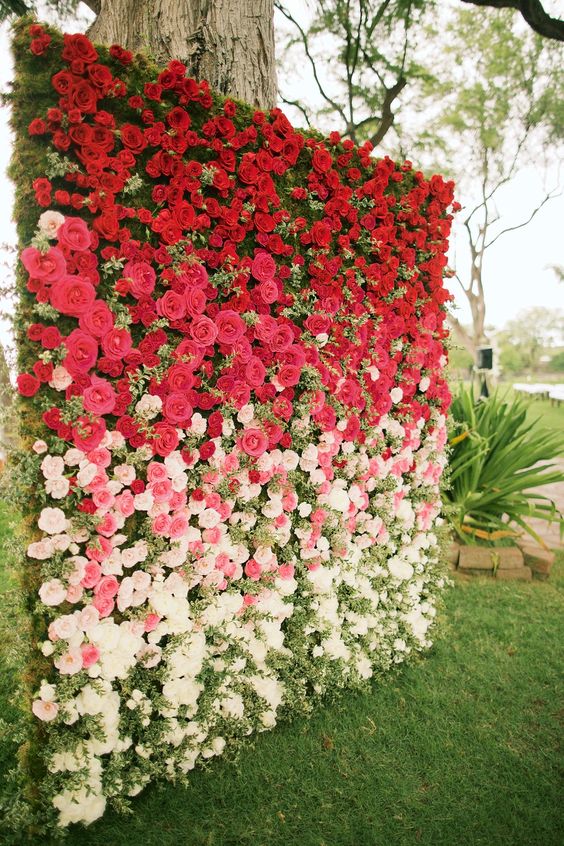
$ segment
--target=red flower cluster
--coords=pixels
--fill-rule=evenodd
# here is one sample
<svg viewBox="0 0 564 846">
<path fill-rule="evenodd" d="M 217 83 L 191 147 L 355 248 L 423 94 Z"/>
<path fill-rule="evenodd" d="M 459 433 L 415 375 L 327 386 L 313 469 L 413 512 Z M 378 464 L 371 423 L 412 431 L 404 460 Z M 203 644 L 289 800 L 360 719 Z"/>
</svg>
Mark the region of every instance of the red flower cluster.
<svg viewBox="0 0 564 846">
<path fill-rule="evenodd" d="M 38 177 L 33 184 L 39 206 L 62 209 L 66 219 L 56 233 L 57 245 L 44 249 L 29 247 L 21 253 L 32 293 L 59 313 L 56 325 L 33 324 L 28 335 L 46 350 L 56 350 L 70 381 L 64 388 L 66 400 L 81 396 L 85 413 L 70 421 L 56 397 L 43 419 L 60 437 L 88 450 L 97 447 L 110 423 L 135 447 L 150 443 L 155 453 L 164 457 L 179 445 L 178 429 L 188 426 L 195 410 L 209 414 L 209 426 L 220 434 L 223 404 L 240 408 L 251 400 L 269 406 L 262 431 L 246 432 L 242 449 L 252 456 L 292 441 L 289 426 L 299 399 L 322 430 L 328 431 L 344 420 L 346 439 L 363 440 L 363 427 L 373 424 L 392 407 L 391 389 L 400 387 L 399 417 L 428 419 L 431 405 L 445 410 L 450 396 L 442 375 L 446 291 L 442 284 L 454 186 L 435 175 L 428 181 L 408 163 L 399 167 L 388 158 L 376 160 L 369 144 L 359 147 L 333 133 L 326 141 L 303 137 L 279 110 L 251 113 L 226 100 L 217 107 L 206 83 L 187 78 L 185 65 L 174 60 L 139 92 L 130 73 L 131 53 L 113 45 L 103 59 L 85 35 L 64 35 L 61 57 L 66 67 L 53 75 L 54 104 L 28 127 L 73 162 L 63 178 Z M 20 392 L 29 397 L 45 382 L 54 387 L 53 364 L 38 360 L 32 373 L 19 376 Z M 150 425 L 135 413 L 135 385 L 162 400 L 160 417 Z M 49 36 L 36 26 L 30 29 L 34 54 L 47 49 Z"/>
</svg>

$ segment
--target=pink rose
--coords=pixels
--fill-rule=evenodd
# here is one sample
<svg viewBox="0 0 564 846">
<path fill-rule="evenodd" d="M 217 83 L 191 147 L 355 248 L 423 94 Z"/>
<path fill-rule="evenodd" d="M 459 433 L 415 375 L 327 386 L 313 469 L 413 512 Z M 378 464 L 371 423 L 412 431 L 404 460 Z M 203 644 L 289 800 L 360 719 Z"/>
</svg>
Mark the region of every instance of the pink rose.
<svg viewBox="0 0 564 846">
<path fill-rule="evenodd" d="M 107 575 L 102 577 L 95 587 L 94 590 L 96 596 L 112 598 L 117 595 L 119 588 L 119 583 L 115 575 Z"/>
<path fill-rule="evenodd" d="M 70 649 L 59 657 L 53 662 L 62 675 L 72 675 L 81 671 L 83 667 L 82 664 L 82 655 L 79 649 L 75 648 Z"/>
<path fill-rule="evenodd" d="M 107 305 L 103 300 L 95 300 L 90 308 L 87 312 L 80 315 L 79 322 L 79 328 L 90 334 L 99 338 L 104 336 L 113 328 L 114 322 L 113 314 Z"/>
<path fill-rule="evenodd" d="M 154 534 L 162 536 L 167 536 L 169 532 L 171 521 L 171 517 L 167 514 L 159 514 L 153 519 L 152 526 L 152 530 Z"/>
<path fill-rule="evenodd" d="M 114 600 L 110 597 L 99 595 L 94 597 L 93 605 L 99 613 L 100 617 L 103 618 L 110 616 L 115 606 Z"/>
<path fill-rule="evenodd" d="M 189 287 L 204 288 L 207 286 L 209 277 L 207 272 L 204 266 L 195 262 L 187 268 L 183 270 L 179 278 Z"/>
<path fill-rule="evenodd" d="M 80 218 L 67 217 L 62 225 L 58 229 L 57 236 L 59 244 L 71 250 L 82 251 L 87 250 L 90 246 L 92 240 L 85 221 Z"/>
<path fill-rule="evenodd" d="M 255 388 L 263 384 L 266 374 L 266 369 L 262 361 L 257 356 L 252 356 L 245 367 L 245 377 L 250 387 Z"/>
<path fill-rule="evenodd" d="M 55 283 L 51 289 L 50 294 L 51 305 L 58 311 L 63 314 L 78 317 L 90 310 L 94 302 L 96 294 L 94 286 L 80 277 L 76 276 L 67 275 Z"/>
<path fill-rule="evenodd" d="M 258 581 L 260 578 L 262 570 L 261 566 L 253 557 L 245 564 L 245 575 L 254 581 Z"/>
<path fill-rule="evenodd" d="M 279 289 L 277 284 L 272 278 L 261 282 L 258 288 L 259 295 L 264 303 L 269 304 L 275 303 L 279 295 Z"/>
<path fill-rule="evenodd" d="M 153 631 L 157 626 L 161 618 L 157 614 L 151 613 L 146 617 L 144 625 L 144 631 L 147 633 Z"/>
<path fill-rule="evenodd" d="M 43 721 L 48 722 L 54 720 L 58 713 L 59 707 L 57 703 L 50 701 L 45 701 L 41 699 L 33 700 L 32 709 L 33 714 Z"/>
<path fill-rule="evenodd" d="M 247 454 L 253 457 L 258 457 L 264 453 L 268 446 L 268 438 L 260 429 L 252 428 L 244 430 L 244 431 L 240 438 L 239 443 L 241 449 Z"/>
<path fill-rule="evenodd" d="M 204 346 L 210 345 L 214 343 L 218 335 L 218 331 L 214 322 L 209 318 L 205 316 L 200 316 L 193 321 L 190 327 L 190 331 L 192 336 L 196 341 Z"/>
<path fill-rule="evenodd" d="M 94 587 L 99 581 L 101 577 L 101 568 L 100 564 L 94 561 L 89 561 L 84 568 L 84 575 L 80 583 L 85 588 L 89 589 Z"/>
<path fill-rule="evenodd" d="M 264 282 L 273 279 L 276 271 L 276 265 L 272 256 L 266 252 L 262 251 L 257 254 L 253 260 L 251 268 L 251 272 L 254 278 L 260 282 Z"/>
<path fill-rule="evenodd" d="M 187 313 L 194 318 L 203 313 L 207 303 L 207 299 L 204 292 L 201 288 L 190 288 L 185 291 L 184 295 Z"/>
<path fill-rule="evenodd" d="M 115 505 L 122 516 L 126 517 L 131 516 L 134 512 L 134 498 L 132 493 L 128 489 L 117 496 L 115 501 Z"/>
<path fill-rule="evenodd" d="M 115 515 L 108 511 L 103 517 L 101 522 L 97 525 L 97 531 L 102 535 L 106 537 L 110 537 L 115 534 L 118 527 L 118 523 Z"/>
<path fill-rule="evenodd" d="M 131 351 L 133 343 L 131 336 L 128 330 L 123 328 L 112 328 L 102 339 L 102 349 L 107 357 L 113 359 L 121 360 Z"/>
<path fill-rule="evenodd" d="M 91 666 L 99 660 L 100 654 L 100 650 L 93 644 L 83 644 L 81 647 L 82 663 L 84 670 Z"/>
<path fill-rule="evenodd" d="M 168 473 L 165 465 L 159 462 L 151 461 L 147 467 L 147 478 L 149 482 L 153 482 L 162 481 L 168 478 Z"/>
<path fill-rule="evenodd" d="M 231 345 L 235 344 L 245 333 L 246 329 L 246 325 L 238 313 L 232 310 L 227 309 L 220 312 L 216 315 L 215 322 L 218 332 L 217 339 L 219 343 Z"/>
<path fill-rule="evenodd" d="M 23 250 L 20 257 L 24 266 L 32 278 L 48 283 L 54 282 L 62 277 L 66 272 L 66 261 L 62 252 L 58 248 L 52 247 L 45 253 L 41 253 L 37 248 L 29 246 Z"/>
<path fill-rule="evenodd" d="M 115 407 L 117 395 L 112 385 L 105 380 L 93 374 L 92 379 L 92 384 L 84 390 L 83 397 L 83 404 L 85 409 L 97 415 L 101 415 L 111 413 Z"/>
<path fill-rule="evenodd" d="M 131 289 L 132 293 L 136 298 L 147 297 L 151 294 L 154 289 L 156 280 L 156 273 L 152 266 L 146 262 L 138 262 L 128 261 L 124 267 L 123 272 L 123 277 L 131 281 Z"/>
<path fill-rule="evenodd" d="M 177 539 L 184 536 L 186 534 L 189 524 L 188 517 L 184 514 L 178 514 L 173 517 L 170 524 L 169 535 L 171 539 Z"/>
<path fill-rule="evenodd" d="M 328 333 L 331 326 L 331 320 L 328 315 L 318 313 L 314 313 L 305 320 L 305 327 L 315 336 Z"/>
<path fill-rule="evenodd" d="M 64 364 L 66 368 L 73 376 L 85 374 L 95 365 L 97 359 L 98 349 L 98 343 L 92 336 L 79 329 L 75 329 L 69 336 L 64 339 L 64 344 L 67 349 L 67 354 L 64 360 Z"/>
<path fill-rule="evenodd" d="M 168 290 L 163 296 L 156 301 L 157 312 L 160 316 L 172 321 L 180 320 L 186 316 L 186 302 L 184 297 L 180 294 L 172 290 Z"/>
</svg>

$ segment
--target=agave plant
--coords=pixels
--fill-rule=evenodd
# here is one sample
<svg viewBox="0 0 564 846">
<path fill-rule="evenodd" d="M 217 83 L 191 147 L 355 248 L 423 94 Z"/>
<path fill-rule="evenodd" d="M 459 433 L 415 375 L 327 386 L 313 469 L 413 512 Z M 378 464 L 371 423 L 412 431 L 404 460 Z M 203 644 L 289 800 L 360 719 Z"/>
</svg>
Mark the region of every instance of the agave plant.
<svg viewBox="0 0 564 846">
<path fill-rule="evenodd" d="M 561 533 L 564 528 L 563 518 L 552 500 L 536 490 L 539 486 L 564 481 L 564 475 L 551 461 L 564 453 L 564 431 L 554 431 L 541 426 L 538 420 L 527 422 L 527 400 L 517 397 L 509 399 L 496 392 L 486 399 L 476 399 L 472 388 L 460 387 L 451 407 L 451 443 L 449 486 L 444 495 L 447 516 L 452 528 L 461 541 L 470 542 L 476 539 L 491 541 L 518 535 L 517 526 L 544 545 L 541 539 L 527 521 L 530 517 L 560 522 Z"/>
</svg>

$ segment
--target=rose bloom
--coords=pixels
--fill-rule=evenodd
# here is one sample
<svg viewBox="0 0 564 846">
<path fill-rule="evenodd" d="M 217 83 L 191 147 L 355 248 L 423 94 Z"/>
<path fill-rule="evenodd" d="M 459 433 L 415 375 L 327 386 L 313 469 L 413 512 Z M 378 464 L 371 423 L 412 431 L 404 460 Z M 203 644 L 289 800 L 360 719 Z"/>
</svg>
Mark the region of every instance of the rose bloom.
<svg viewBox="0 0 564 846">
<path fill-rule="evenodd" d="M 85 409 L 97 415 L 101 415 L 110 413 L 114 410 L 116 403 L 116 393 L 112 385 L 108 382 L 93 374 L 91 385 L 84 390 L 83 395 L 83 404 Z"/>
<path fill-rule="evenodd" d="M 87 373 L 96 363 L 98 351 L 98 343 L 93 337 L 79 329 L 74 329 L 68 337 L 64 339 L 64 343 L 67 349 L 67 354 L 64 360 L 64 364 L 71 375 L 75 375 Z"/>
<path fill-rule="evenodd" d="M 90 310 L 95 300 L 95 289 L 91 283 L 84 280 L 78 276 L 67 275 L 53 285 L 50 292 L 50 297 L 51 305 L 58 311 L 63 314 L 76 317 L 79 317 Z"/>
<path fill-rule="evenodd" d="M 163 409 L 163 415 L 170 424 L 182 426 L 187 425 L 192 417 L 193 409 L 185 394 L 178 391 L 170 394 L 165 398 Z"/>
<path fill-rule="evenodd" d="M 260 282 L 264 282 L 273 279 L 276 269 L 276 265 L 274 259 L 269 253 L 260 251 L 253 260 L 251 268 L 251 272 L 254 278 Z"/>
<path fill-rule="evenodd" d="M 67 524 L 67 518 L 63 511 L 59 508 L 51 508 L 47 507 L 42 509 L 38 522 L 38 525 L 41 530 L 49 534 L 59 534 L 65 531 Z"/>
<path fill-rule="evenodd" d="M 78 673 L 83 668 L 82 655 L 79 649 L 69 649 L 66 653 L 55 659 L 54 663 L 62 675 L 72 675 Z"/>
<path fill-rule="evenodd" d="M 90 247 L 91 237 L 87 225 L 82 218 L 67 217 L 59 228 L 58 233 L 58 240 L 59 244 L 71 250 L 82 251 L 86 250 Z"/>
<path fill-rule="evenodd" d="M 63 458 L 60 456 L 56 456 L 46 455 L 41 464 L 41 469 L 43 474 L 46 479 L 56 479 L 63 475 L 65 467 Z"/>
<path fill-rule="evenodd" d="M 184 297 L 180 294 L 172 290 L 168 290 L 162 297 L 158 299 L 156 304 L 157 308 L 157 313 L 161 316 L 172 321 L 181 320 L 186 314 L 186 302 Z"/>
<path fill-rule="evenodd" d="M 56 718 L 59 708 L 56 702 L 49 701 L 45 701 L 41 699 L 33 700 L 32 711 L 34 715 L 43 721 L 48 722 Z"/>
<path fill-rule="evenodd" d="M 68 494 L 70 487 L 70 481 L 66 478 L 63 477 L 59 478 L 46 480 L 45 488 L 46 492 L 54 499 L 62 499 Z"/>
<path fill-rule="evenodd" d="M 154 289 L 156 280 L 156 273 L 152 266 L 146 262 L 138 262 L 128 261 L 124 267 L 123 272 L 123 278 L 131 280 L 131 290 L 133 295 L 137 298 L 149 296 Z"/>
<path fill-rule="evenodd" d="M 56 390 L 61 391 L 65 390 L 72 382 L 72 376 L 65 367 L 60 365 L 55 367 L 51 376 L 49 383 L 50 387 L 52 387 Z"/>
<path fill-rule="evenodd" d="M 100 650 L 93 644 L 84 644 L 81 646 L 82 664 L 83 668 L 86 669 L 91 666 L 98 661 L 100 654 Z"/>
<path fill-rule="evenodd" d="M 51 606 L 57 606 L 66 600 L 66 589 L 60 579 L 52 579 L 42 584 L 39 590 L 39 596 L 44 605 Z"/>
<path fill-rule="evenodd" d="M 179 277 L 188 287 L 203 288 L 207 286 L 209 278 L 206 269 L 202 264 L 195 263 L 184 268 Z"/>
<path fill-rule="evenodd" d="M 287 364 L 282 366 L 278 372 L 276 379 L 283 388 L 296 385 L 299 382 L 302 369 L 294 365 Z"/>
<path fill-rule="evenodd" d="M 239 440 L 240 448 L 247 454 L 253 457 L 258 457 L 264 453 L 268 446 L 268 438 L 260 429 L 252 428 L 244 430 L 244 431 Z"/>
<path fill-rule="evenodd" d="M 193 338 L 199 343 L 205 346 L 213 344 L 217 338 L 218 332 L 216 325 L 211 319 L 205 316 L 200 316 L 193 321 L 190 327 L 190 332 Z"/>
<path fill-rule="evenodd" d="M 77 420 L 75 424 L 72 428 L 72 433 L 73 441 L 76 447 L 84 451 L 92 450 L 99 446 L 103 439 L 106 432 L 106 424 L 104 418 L 99 418 L 93 421 L 84 416 L 80 416 Z"/>
<path fill-rule="evenodd" d="M 121 360 L 129 353 L 132 347 L 132 339 L 130 334 L 127 329 L 112 328 L 102 339 L 102 348 L 105 354 L 108 358 Z"/>
<path fill-rule="evenodd" d="M 49 248 L 48 252 L 43 254 L 36 248 L 31 246 L 24 249 L 20 255 L 20 260 L 32 278 L 47 283 L 51 283 L 61 278 L 66 272 L 66 261 L 62 252 L 57 248 L 53 247 Z"/>
<path fill-rule="evenodd" d="M 79 328 L 86 332 L 98 338 L 100 338 L 107 334 L 113 327 L 114 323 L 113 314 L 107 305 L 103 300 L 95 300 L 90 308 L 87 312 L 80 315 L 79 320 Z"/>
<path fill-rule="evenodd" d="M 59 229 L 65 218 L 60 212 L 49 210 L 40 215 L 39 222 L 39 229 L 49 239 L 55 238 Z"/>
<path fill-rule="evenodd" d="M 37 454 L 42 454 L 48 450 L 48 444 L 43 440 L 40 439 L 35 441 L 32 447 L 33 451 Z"/>
<path fill-rule="evenodd" d="M 232 345 L 236 343 L 245 333 L 246 329 L 246 325 L 238 313 L 232 310 L 226 309 L 218 313 L 215 318 L 215 322 L 218 332 L 217 339 L 220 343 Z"/>
</svg>

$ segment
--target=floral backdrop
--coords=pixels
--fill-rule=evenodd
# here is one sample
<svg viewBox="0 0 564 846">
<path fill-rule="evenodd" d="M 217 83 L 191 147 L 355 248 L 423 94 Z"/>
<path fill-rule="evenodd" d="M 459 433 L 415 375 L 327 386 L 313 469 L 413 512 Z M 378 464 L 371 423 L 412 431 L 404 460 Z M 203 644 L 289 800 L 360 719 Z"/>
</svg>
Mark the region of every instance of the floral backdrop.
<svg viewBox="0 0 564 846">
<path fill-rule="evenodd" d="M 325 690 L 356 686 L 429 646 L 443 576 L 436 534 L 449 393 L 442 372 L 446 359 L 444 270 L 454 185 L 372 154 L 371 146 L 295 130 L 278 108 L 266 114 L 217 95 L 174 60 L 163 70 L 115 45 L 108 48 L 28 22 L 16 27 L 13 117 L 17 145 L 11 172 L 17 188 L 16 216 L 22 245 L 17 318 L 22 447 L 16 458 L 21 503 L 31 536 L 23 576 L 29 600 L 33 649 L 30 674 L 34 727 L 26 761 L 43 816 L 60 826 L 97 819 L 110 801 L 119 807 L 153 778 L 182 779 L 198 762 L 220 754 L 248 734 L 270 728 L 284 715 L 306 714 Z"/>
</svg>

